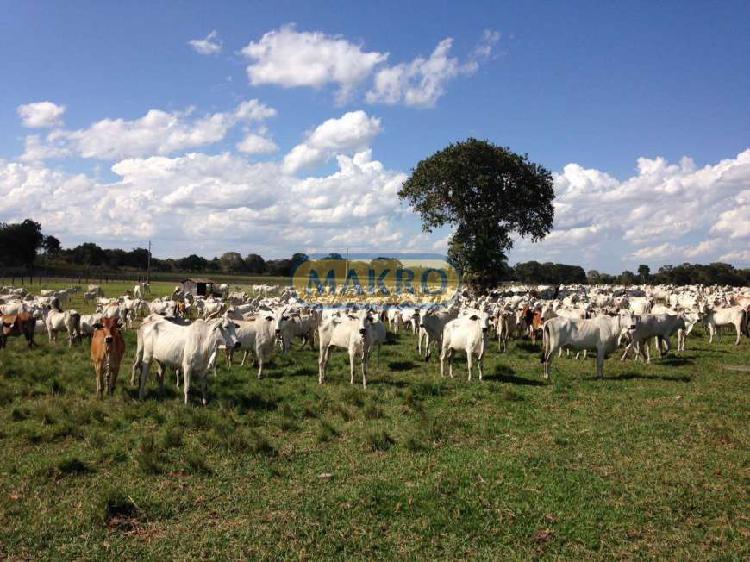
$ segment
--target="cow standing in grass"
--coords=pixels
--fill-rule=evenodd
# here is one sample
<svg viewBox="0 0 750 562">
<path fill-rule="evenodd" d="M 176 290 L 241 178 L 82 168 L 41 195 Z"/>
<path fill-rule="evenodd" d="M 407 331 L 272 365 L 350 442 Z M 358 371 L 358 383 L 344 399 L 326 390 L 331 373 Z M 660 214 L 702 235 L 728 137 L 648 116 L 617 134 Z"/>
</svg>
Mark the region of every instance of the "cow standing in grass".
<svg viewBox="0 0 750 562">
<path fill-rule="evenodd" d="M 543 341 L 544 349 L 541 360 L 544 365 L 544 378 L 549 380 L 549 365 L 555 352 L 562 348 L 569 348 L 575 350 L 597 350 L 596 370 L 597 378 L 603 378 L 603 366 L 605 357 L 612 353 L 620 344 L 624 330 L 635 330 L 635 325 L 630 315 L 618 316 L 607 316 L 603 315 L 591 319 L 579 320 L 561 317 L 556 317 L 545 322 L 543 330 Z"/>
<path fill-rule="evenodd" d="M 36 321 L 32 313 L 26 311 L 22 311 L 15 314 L 9 315 L 2 315 L 2 331 L 0 334 L 0 349 L 4 348 L 7 340 L 11 336 L 24 336 L 27 342 L 29 350 L 35 345 L 34 339 L 35 327 Z"/>
<path fill-rule="evenodd" d="M 102 398 L 105 390 L 111 397 L 114 392 L 121 362 L 125 351 L 125 343 L 120 330 L 119 318 L 113 317 L 106 317 L 101 319 L 100 323 L 94 325 L 94 331 L 91 341 L 91 358 L 95 371 L 97 383 L 97 397 Z"/>
<path fill-rule="evenodd" d="M 479 380 L 483 380 L 483 359 L 486 346 L 486 340 L 489 327 L 489 315 L 484 311 L 470 311 L 465 315 L 450 321 L 445 326 L 442 336 L 440 363 L 440 370 L 441 376 L 445 376 L 445 365 L 448 364 L 450 377 L 453 378 L 452 363 L 452 356 L 455 351 L 463 351 L 466 355 L 469 382 L 472 376 L 473 358 L 476 354 Z"/>
</svg>

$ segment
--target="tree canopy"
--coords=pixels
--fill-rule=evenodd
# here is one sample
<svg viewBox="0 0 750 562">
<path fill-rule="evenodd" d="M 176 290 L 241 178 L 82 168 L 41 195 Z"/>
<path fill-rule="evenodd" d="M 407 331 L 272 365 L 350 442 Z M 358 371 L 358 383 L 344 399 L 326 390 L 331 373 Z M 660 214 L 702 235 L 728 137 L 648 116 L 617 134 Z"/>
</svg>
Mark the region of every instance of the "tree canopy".
<svg viewBox="0 0 750 562">
<path fill-rule="evenodd" d="M 554 210 L 552 204 L 554 193 L 551 173 L 541 165 L 531 162 L 526 155 L 519 155 L 506 148 L 496 146 L 486 141 L 470 138 L 463 142 L 455 143 L 419 162 L 399 192 L 399 196 L 407 201 L 421 216 L 423 229 L 427 232 L 446 225 L 454 226 L 455 230 L 449 241 L 448 259 L 469 282 L 484 287 L 492 285 L 508 275 L 507 252 L 512 248 L 514 235 L 537 241 L 545 237 L 553 226 Z"/>
</svg>

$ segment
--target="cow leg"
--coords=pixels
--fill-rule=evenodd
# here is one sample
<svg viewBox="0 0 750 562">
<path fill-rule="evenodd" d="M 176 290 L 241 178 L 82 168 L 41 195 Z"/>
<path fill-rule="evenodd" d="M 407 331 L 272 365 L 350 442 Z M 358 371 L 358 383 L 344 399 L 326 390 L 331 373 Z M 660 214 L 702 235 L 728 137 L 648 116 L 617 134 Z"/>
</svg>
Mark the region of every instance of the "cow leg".
<svg viewBox="0 0 750 562">
<path fill-rule="evenodd" d="M 258 379 L 261 379 L 263 372 L 264 361 L 261 355 L 262 354 L 258 354 L 258 362 L 259 366 L 257 376 Z"/>
<path fill-rule="evenodd" d="M 468 377 L 468 381 L 471 381 L 472 376 L 473 354 L 470 350 L 467 350 L 466 358 L 467 360 Z"/>
<path fill-rule="evenodd" d="M 604 349 L 597 349 L 596 370 L 598 379 L 603 379 L 604 377 L 603 373 L 604 357 Z"/>
<path fill-rule="evenodd" d="M 202 377 L 202 403 L 204 406 L 207 405 L 208 401 L 208 377 L 206 373 L 204 373 Z"/>
<path fill-rule="evenodd" d="M 350 384 L 354 385 L 354 372 L 355 356 L 353 352 L 349 352 L 350 364 Z"/>
<path fill-rule="evenodd" d="M 97 396 L 99 399 L 103 398 L 103 379 L 101 365 L 98 360 L 95 364 L 95 369 L 97 392 Z"/>
<path fill-rule="evenodd" d="M 321 350 L 319 361 L 319 384 L 323 384 L 324 379 L 325 375 L 325 371 L 328 359 L 328 352 L 327 348 Z"/>
<path fill-rule="evenodd" d="M 664 356 L 668 355 L 671 349 L 671 342 L 669 337 L 665 337 L 662 341 L 663 341 L 665 349 L 664 350 Z"/>
<path fill-rule="evenodd" d="M 361 361 L 362 378 L 363 384 L 363 389 L 366 389 L 367 385 L 367 367 L 368 355 L 367 353 L 363 353 Z"/>
<path fill-rule="evenodd" d="M 183 383 L 184 399 L 184 403 L 186 406 L 189 402 L 189 393 L 191 382 L 191 367 L 189 366 L 183 365 Z"/>
<path fill-rule="evenodd" d="M 477 362 L 477 366 L 479 375 L 479 380 L 482 381 L 483 379 L 483 353 L 478 356 Z"/>
<path fill-rule="evenodd" d="M 646 364 L 650 364 L 650 345 L 648 339 L 646 339 L 642 342 L 645 349 Z M 639 344 L 640 346 L 640 341 Z"/>
<path fill-rule="evenodd" d="M 244 366 L 249 353 L 249 351 L 247 350 L 245 350 L 241 362 L 240 366 Z"/>
<path fill-rule="evenodd" d="M 735 346 L 737 346 L 740 344 L 741 336 L 741 323 L 736 323 L 738 324 L 735 324 L 736 333 L 736 337 Z"/>
<path fill-rule="evenodd" d="M 452 356 L 453 358 L 453 349 L 449 348 L 447 360 L 448 360 L 449 372 L 449 374 L 450 378 L 454 378 L 452 367 L 453 367 Z"/>
<path fill-rule="evenodd" d="M 142 361 L 141 366 L 140 383 L 139 394 L 139 398 L 141 399 L 145 398 L 146 390 L 145 388 L 149 370 L 149 361 Z"/>
<path fill-rule="evenodd" d="M 631 341 L 626 347 L 621 357 L 621 362 L 625 360 L 633 346 L 633 342 Z"/>
</svg>

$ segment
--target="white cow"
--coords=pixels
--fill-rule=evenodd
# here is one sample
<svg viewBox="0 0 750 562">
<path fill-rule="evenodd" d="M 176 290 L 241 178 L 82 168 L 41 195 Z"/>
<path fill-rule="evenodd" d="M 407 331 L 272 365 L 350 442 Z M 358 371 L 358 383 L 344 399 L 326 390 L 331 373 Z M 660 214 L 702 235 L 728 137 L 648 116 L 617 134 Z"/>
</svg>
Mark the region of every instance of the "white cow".
<svg viewBox="0 0 750 562">
<path fill-rule="evenodd" d="M 712 343 L 715 334 L 719 342 L 719 335 L 718 328 L 725 326 L 734 326 L 736 333 L 735 345 L 739 345 L 742 333 L 747 334 L 747 312 L 743 307 L 721 308 L 714 308 L 704 307 L 703 323 L 708 327 L 709 343 Z"/>
<path fill-rule="evenodd" d="M 185 403 L 187 403 L 190 379 L 195 374 L 203 376 L 214 360 L 219 343 L 234 347 L 237 342 L 234 322 L 226 318 L 219 318 L 207 322 L 202 320 L 190 325 L 181 325 L 161 319 L 146 321 L 139 327 L 137 337 L 137 347 L 131 375 L 131 385 L 135 382 L 136 371 L 140 368 L 140 384 L 139 397 L 144 398 L 151 360 L 158 364 L 160 386 L 163 390 L 164 378 L 164 370 L 166 366 L 183 370 Z M 206 388 L 204 383 L 204 401 Z"/>
<path fill-rule="evenodd" d="M 425 340 L 425 352 L 424 357 L 427 361 L 431 356 L 431 343 L 435 342 L 439 349 L 441 348 L 443 333 L 446 324 L 458 317 L 458 310 L 454 308 L 448 309 L 439 309 L 434 307 L 429 309 L 420 309 L 418 317 L 419 328 L 418 339 L 418 352 L 422 357 L 422 341 Z"/>
<path fill-rule="evenodd" d="M 231 319 L 225 317 L 207 321 L 197 320 L 186 328 L 187 333 L 182 362 L 183 378 L 184 404 L 188 404 L 192 376 L 196 376 L 201 379 L 202 395 L 202 404 L 207 404 L 208 384 L 207 372 L 215 364 L 217 350 L 220 344 L 228 348 L 238 348 L 242 344 L 237 340 L 235 331 L 237 326 Z"/>
<path fill-rule="evenodd" d="M 81 336 L 86 336 L 90 338 L 92 337 L 95 330 L 94 325 L 101 323 L 103 316 L 101 313 L 94 313 L 96 314 L 81 315 L 79 327 Z"/>
<path fill-rule="evenodd" d="M 45 320 L 48 336 L 50 342 L 56 342 L 58 332 L 65 330 L 68 334 L 69 347 L 72 347 L 74 340 L 80 337 L 79 329 L 80 323 L 80 314 L 74 310 L 61 311 L 60 309 L 53 309 L 48 312 Z"/>
<path fill-rule="evenodd" d="M 257 379 L 262 378 L 264 365 L 271 360 L 277 338 L 281 335 L 285 325 L 289 320 L 285 310 L 275 312 L 263 310 L 251 321 L 237 321 L 236 336 L 244 352 L 241 365 L 244 365 L 248 355 L 253 352 L 258 362 L 258 367 Z M 228 347 L 228 360 L 231 365 L 232 352 Z"/>
<path fill-rule="evenodd" d="M 363 310 L 356 314 L 350 314 L 337 318 L 332 318 L 321 325 L 318 330 L 320 348 L 319 363 L 319 384 L 323 383 L 331 348 L 336 347 L 347 349 L 350 361 L 350 382 L 354 385 L 354 376 L 355 358 L 359 357 L 361 362 L 363 388 L 366 388 L 367 380 L 367 364 L 370 341 L 372 335 L 369 329 L 371 322 L 371 317 L 369 311 Z"/>
<path fill-rule="evenodd" d="M 633 316 L 636 326 L 632 329 L 626 329 L 630 340 L 620 360 L 624 361 L 631 349 L 635 349 L 637 359 L 645 349 L 646 364 L 650 364 L 649 339 L 654 338 L 660 358 L 663 354 L 661 345 L 662 341 L 666 344 L 666 353 L 670 351 L 671 343 L 669 338 L 680 330 L 685 330 L 685 320 L 681 315 L 654 314 L 650 315 Z"/>
<path fill-rule="evenodd" d="M 449 367 L 449 376 L 453 379 L 452 362 L 453 351 L 464 351 L 466 354 L 469 382 L 472 376 L 473 356 L 476 355 L 479 380 L 483 380 L 483 360 L 486 344 L 486 338 L 489 327 L 489 315 L 484 311 L 468 311 L 468 313 L 448 322 L 443 329 L 440 362 L 441 376 L 445 376 L 444 372 L 446 361 Z"/>
<path fill-rule="evenodd" d="M 604 358 L 611 353 L 618 347 L 622 337 L 623 328 L 634 328 L 634 323 L 629 315 L 608 316 L 602 315 L 591 319 L 579 320 L 557 317 L 545 322 L 543 329 L 543 340 L 544 350 L 542 356 L 542 362 L 544 366 L 544 378 L 549 380 L 549 366 L 554 352 L 562 348 L 570 348 L 576 350 L 597 350 L 596 374 L 598 378 L 603 378 L 603 368 Z"/>
</svg>

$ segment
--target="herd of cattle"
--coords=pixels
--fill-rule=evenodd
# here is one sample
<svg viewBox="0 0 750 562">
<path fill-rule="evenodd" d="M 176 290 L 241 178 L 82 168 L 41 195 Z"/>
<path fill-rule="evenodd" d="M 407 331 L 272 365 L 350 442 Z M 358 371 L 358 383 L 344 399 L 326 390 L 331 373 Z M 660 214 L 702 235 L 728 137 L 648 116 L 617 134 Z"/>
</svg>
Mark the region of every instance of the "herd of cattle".
<svg viewBox="0 0 750 562">
<path fill-rule="evenodd" d="M 603 377 L 604 359 L 622 347 L 621 361 L 631 354 L 649 361 L 652 342 L 660 357 L 671 350 L 671 336 L 677 336 L 677 351 L 685 351 L 685 341 L 698 321 L 704 325 L 711 343 L 723 326 L 733 328 L 738 346 L 743 333 L 749 337 L 747 315 L 750 305 L 750 289 L 713 286 L 642 286 L 632 287 L 569 285 L 553 287 L 505 286 L 482 296 L 460 290 L 445 304 L 388 303 L 384 298 L 361 299 L 356 304 L 341 302 L 324 306 L 304 301 L 294 289 L 263 285 L 253 286 L 251 294 L 221 286 L 221 296 L 199 297 L 175 289 L 170 297 L 150 299 L 149 284 L 138 284 L 124 296 L 107 298 L 100 287 L 91 284 L 83 294 L 84 301 L 96 303 L 96 313 L 81 314 L 67 306 L 80 288 L 42 292 L 33 296 L 23 288 L 5 287 L 0 288 L 0 311 L 2 315 L 1 350 L 10 336 L 23 336 L 32 349 L 35 333 L 46 333 L 50 342 L 55 342 L 60 331 L 66 333 L 69 347 L 87 336 L 91 341 L 91 356 L 99 396 L 113 393 L 125 350 L 122 330 L 137 329 L 137 346 L 132 367 L 131 385 L 139 384 L 139 395 L 144 398 L 151 364 L 157 364 L 159 385 L 163 388 L 167 368 L 181 375 L 185 404 L 193 381 L 200 382 L 204 405 L 207 400 L 208 373 L 215 372 L 220 350 L 224 350 L 230 366 L 236 351 L 243 351 L 242 366 L 251 353 L 258 365 L 258 379 L 275 353 L 287 353 L 296 341 L 319 350 L 319 382 L 323 384 L 331 350 L 339 347 L 349 352 L 350 382 L 354 385 L 356 361 L 361 364 L 362 384 L 366 389 L 368 359 L 392 334 L 406 331 L 416 336 L 417 353 L 428 361 L 434 347 L 440 350 L 440 374 L 453 376 L 452 359 L 455 352 L 465 353 L 470 381 L 475 362 L 480 381 L 483 377 L 483 360 L 491 339 L 497 339 L 498 350 L 505 353 L 509 339 L 529 338 L 533 343 L 542 338 L 541 353 L 545 379 L 555 353 L 596 351 L 596 377 Z"/>
</svg>

